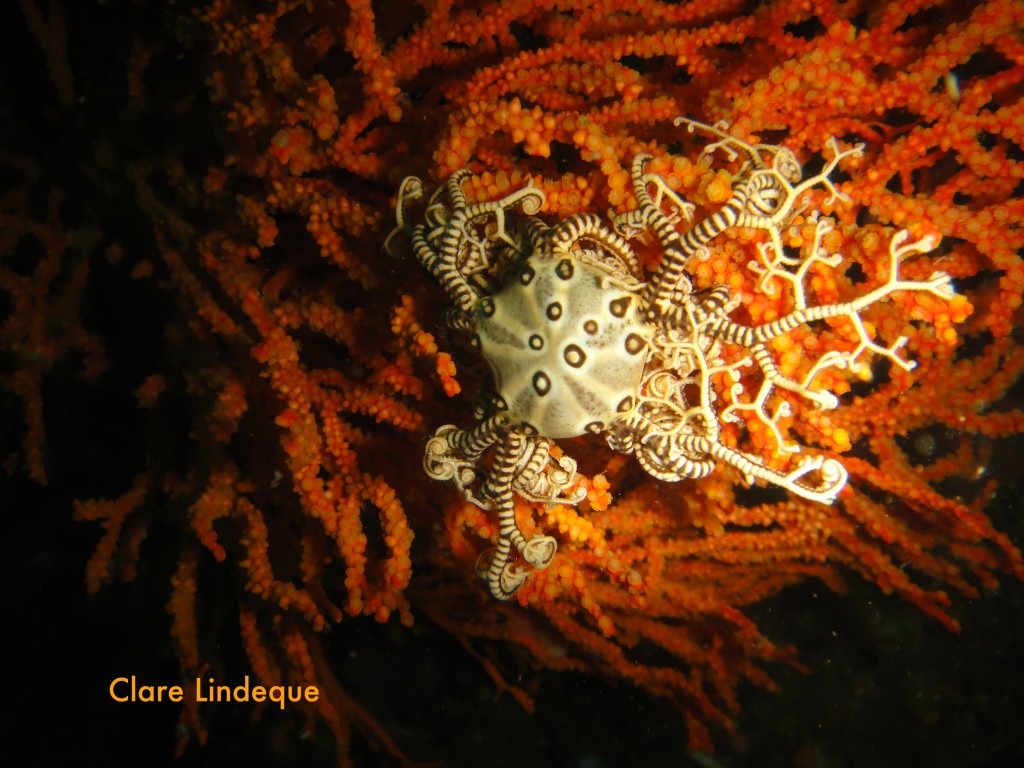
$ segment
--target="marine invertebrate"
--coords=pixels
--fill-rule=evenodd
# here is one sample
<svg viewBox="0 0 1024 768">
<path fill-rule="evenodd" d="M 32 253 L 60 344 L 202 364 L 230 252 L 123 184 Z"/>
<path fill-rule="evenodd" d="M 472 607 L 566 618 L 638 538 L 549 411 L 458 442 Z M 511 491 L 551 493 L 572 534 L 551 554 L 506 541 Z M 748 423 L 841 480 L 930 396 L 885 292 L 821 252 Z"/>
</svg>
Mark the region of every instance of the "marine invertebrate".
<svg viewBox="0 0 1024 768">
<path fill-rule="evenodd" d="M 19 450 L 3 457 L 2 463 L 7 472 L 22 468 L 33 480 L 46 485 L 47 475 L 43 458 L 45 437 L 42 381 L 61 363 L 77 357 L 81 360 L 80 378 L 95 381 L 107 365 L 102 341 L 83 327 L 78 315 L 90 271 L 89 256 L 96 244 L 96 238 L 85 233 L 68 234 L 62 226 L 61 216 L 66 194 L 56 185 L 46 190 L 37 161 L 0 150 L 0 173 L 19 180 L 0 195 L 0 300 L 4 309 L 0 317 L 0 346 L 5 364 L 0 370 L 0 392 L 7 391 L 21 402 L 24 426 Z"/>
<path fill-rule="evenodd" d="M 814 382 L 824 369 L 852 369 L 872 352 L 909 371 L 914 365 L 897 354 L 906 337 L 883 345 L 866 328 L 860 312 L 894 293 L 923 291 L 949 301 L 955 296 L 949 275 L 937 270 L 925 281 L 899 279 L 899 263 L 909 255 L 933 249 L 932 237 L 907 243 L 908 231 L 896 232 L 889 245 L 889 279 L 868 294 L 846 302 L 808 304 L 805 278 L 816 264 L 838 267 L 843 256 L 826 252 L 821 239 L 836 226 L 833 219 L 811 212 L 815 235 L 802 256 L 786 253 L 782 232 L 809 203 L 804 196 L 811 188 L 824 187 L 831 205 L 840 194 L 828 177 L 844 158 L 862 154 L 861 144 L 842 150 L 834 139 L 829 142 L 832 155 L 821 171 L 806 178 L 794 155 L 784 147 L 750 143 L 728 135 L 724 128 L 678 118 L 675 123 L 712 132 L 717 138 L 705 151 L 745 157 L 726 204 L 699 221 L 690 221 L 694 206 L 680 198 L 660 176 L 645 169 L 651 157 L 642 153 L 633 160 L 631 177 L 637 209 L 613 217 L 614 233 L 593 214 L 577 214 L 550 227 L 535 217 L 545 199 L 531 184 L 492 202 L 469 202 L 462 187 L 469 171 L 458 171 L 429 199 L 425 222 L 410 229 L 405 205 L 422 194 L 422 181 L 412 176 L 403 182 L 396 205 L 397 225 L 385 245 L 401 230 L 409 230 L 415 255 L 456 305 L 448 317 L 450 327 L 469 333 L 491 371 L 493 391 L 478 408 L 480 421 L 473 429 L 441 426 L 427 443 L 423 467 L 433 479 L 453 480 L 469 502 L 497 512 L 499 544 L 480 569 L 493 596 L 508 600 L 529 574 L 512 562 L 513 547 L 536 570 L 550 566 L 558 543 L 540 532 L 528 538 L 515 520 L 514 492 L 536 502 L 578 504 L 587 494 L 576 482 L 576 462 L 567 456 L 551 459 L 553 439 L 604 433 L 612 450 L 635 455 L 645 470 L 659 480 L 672 482 L 707 476 L 719 461 L 735 467 L 749 479 L 772 483 L 813 501 L 831 503 L 847 481 L 847 472 L 835 458 L 807 457 L 786 473 L 722 440 L 721 420 L 737 420 L 736 411 L 751 410 L 776 437 L 778 451 L 797 453 L 800 447 L 784 438 L 778 422 L 792 413 L 785 399 L 768 405 L 779 388 L 829 410 L 838 407 L 838 397 Z M 733 226 L 765 231 L 769 239 L 759 244 L 761 288 L 776 293 L 780 282 L 792 290 L 791 310 L 772 321 L 752 326 L 729 317 L 739 304 L 723 284 L 695 292 L 686 271 L 693 260 L 708 259 L 712 241 Z M 800 325 L 841 318 L 853 325 L 858 344 L 848 351 L 833 350 L 821 356 L 799 381 L 781 373 L 768 345 Z M 736 375 L 725 408 L 711 381 L 756 364 L 761 384 L 751 400 L 741 401 L 744 387 Z M 645 284 L 639 272 L 639 259 L 627 238 L 655 236 L 663 252 L 656 271 Z M 740 359 L 724 360 L 723 345 L 740 352 Z M 517 208 L 527 215 L 514 224 Z M 493 449 L 489 468 L 483 457 Z"/>
</svg>

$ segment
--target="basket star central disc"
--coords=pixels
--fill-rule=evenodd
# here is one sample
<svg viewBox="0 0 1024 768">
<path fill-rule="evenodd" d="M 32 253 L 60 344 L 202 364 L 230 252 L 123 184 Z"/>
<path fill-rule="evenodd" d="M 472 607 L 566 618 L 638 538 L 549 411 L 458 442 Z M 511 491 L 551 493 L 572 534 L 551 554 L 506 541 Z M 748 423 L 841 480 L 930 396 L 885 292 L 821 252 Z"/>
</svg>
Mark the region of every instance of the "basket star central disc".
<svg viewBox="0 0 1024 768">
<path fill-rule="evenodd" d="M 529 260 L 501 291 L 477 302 L 475 316 L 475 338 L 492 372 L 499 399 L 498 408 L 528 433 L 560 438 L 601 432 L 616 415 L 631 411 L 647 356 L 647 333 L 641 321 L 637 296 L 616 285 L 607 272 L 576 259 L 567 251 Z"/>
</svg>

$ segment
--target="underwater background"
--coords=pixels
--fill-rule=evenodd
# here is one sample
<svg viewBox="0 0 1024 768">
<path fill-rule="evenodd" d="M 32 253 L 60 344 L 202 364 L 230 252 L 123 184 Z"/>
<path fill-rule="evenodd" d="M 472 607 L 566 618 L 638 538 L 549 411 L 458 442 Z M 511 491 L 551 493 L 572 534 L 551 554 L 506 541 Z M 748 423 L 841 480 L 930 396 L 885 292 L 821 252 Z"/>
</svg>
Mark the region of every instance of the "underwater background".
<svg viewBox="0 0 1024 768">
<path fill-rule="evenodd" d="M 1023 630 L 1020 335 L 1024 4 L 1017 2 L 501 2 L 17 2 L 0 10 L 0 427 L 9 639 L 9 753 L 34 765 L 240 764 L 625 766 L 1011 766 L 1024 760 L 1024 679 L 1015 658 Z M 837 221 L 837 248 L 859 267 L 815 274 L 820 295 L 852 296 L 885 272 L 886 243 L 896 229 L 942 238 L 938 249 L 907 266 L 916 277 L 947 270 L 964 299 L 951 308 L 902 294 L 872 310 L 868 323 L 886 343 L 906 335 L 911 373 L 884 362 L 834 378 L 841 405 L 828 415 L 794 398 L 782 427 L 798 443 L 846 464 L 850 485 L 831 507 L 754 484 L 724 465 L 702 480 L 662 484 L 594 438 L 559 441 L 578 461 L 588 498 L 573 512 L 522 501 L 521 518 L 560 539 L 555 567 L 533 574 L 510 602 L 493 601 L 475 574 L 476 559 L 494 543 L 494 522 L 421 471 L 424 438 L 443 423 L 471 424 L 482 368 L 443 326 L 444 294 L 412 260 L 383 253 L 401 179 L 416 174 L 432 189 L 464 166 L 471 200 L 493 199 L 532 180 L 547 196 L 542 218 L 632 210 L 629 163 L 642 150 L 679 194 L 710 216 L 742 175 L 738 161 L 707 162 L 706 141 L 672 124 L 677 115 L 728 126 L 741 139 L 788 147 L 815 172 L 826 162 L 829 137 L 866 149 L 836 174 L 847 203 L 821 207 Z M 246 703 L 115 703 L 110 681 L 130 675 L 159 686 L 202 678 L 319 686 L 321 702 L 278 710 Z M 752 320 L 784 311 L 751 274 L 758 233 L 727 232 L 692 276 L 697 288 L 729 284 Z M 736 445 L 784 468 L 786 461 L 753 417 L 727 428 Z M 819 324 L 798 332 L 805 353 L 850 348 L 842 329 Z M 787 248 L 800 249 L 812 219 L 786 229 Z M 804 372 L 813 361 L 777 349 L 778 363 Z M 649 271 L 661 254 L 642 250 Z"/>
</svg>

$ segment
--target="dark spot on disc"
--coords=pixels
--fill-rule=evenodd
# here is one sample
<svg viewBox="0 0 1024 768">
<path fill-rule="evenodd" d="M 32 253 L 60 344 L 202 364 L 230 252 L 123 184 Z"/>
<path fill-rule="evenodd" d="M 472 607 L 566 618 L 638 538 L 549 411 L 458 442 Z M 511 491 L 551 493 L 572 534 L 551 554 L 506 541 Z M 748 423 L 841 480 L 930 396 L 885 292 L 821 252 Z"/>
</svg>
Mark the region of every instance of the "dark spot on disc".
<svg viewBox="0 0 1024 768">
<path fill-rule="evenodd" d="M 569 259 L 563 259 L 555 266 L 555 273 L 560 279 L 565 280 L 571 279 L 574 273 L 574 267 L 572 261 Z"/>
<path fill-rule="evenodd" d="M 551 382 L 549 377 L 540 370 L 533 375 L 532 381 L 534 389 L 539 396 L 545 396 L 551 391 Z"/>
<path fill-rule="evenodd" d="M 568 365 L 574 368 L 578 368 L 582 367 L 586 360 L 586 356 L 583 350 L 578 346 L 574 344 L 568 344 L 563 351 L 563 358 Z"/>
<path fill-rule="evenodd" d="M 609 302 L 609 309 L 613 316 L 620 318 L 624 317 L 629 308 L 632 298 L 633 297 L 625 296 L 618 299 L 615 299 Z"/>
<path fill-rule="evenodd" d="M 557 320 L 561 317 L 563 312 L 561 304 L 558 302 L 553 302 L 546 307 L 546 314 L 549 319 L 553 321 Z"/>
</svg>

